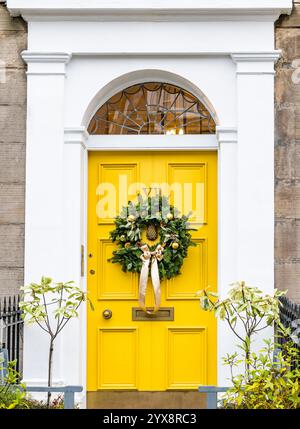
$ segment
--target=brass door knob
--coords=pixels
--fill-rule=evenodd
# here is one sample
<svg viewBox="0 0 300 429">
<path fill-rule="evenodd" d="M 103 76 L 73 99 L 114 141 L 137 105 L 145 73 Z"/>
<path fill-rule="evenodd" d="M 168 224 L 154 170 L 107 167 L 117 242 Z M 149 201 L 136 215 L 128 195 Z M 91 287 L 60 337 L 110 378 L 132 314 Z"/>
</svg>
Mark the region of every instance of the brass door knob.
<svg viewBox="0 0 300 429">
<path fill-rule="evenodd" d="M 91 275 L 95 275 L 95 270 L 91 269 L 90 272 Z"/>
<path fill-rule="evenodd" d="M 109 309 L 105 309 L 102 314 L 104 319 L 110 319 L 112 316 L 112 311 Z"/>
</svg>

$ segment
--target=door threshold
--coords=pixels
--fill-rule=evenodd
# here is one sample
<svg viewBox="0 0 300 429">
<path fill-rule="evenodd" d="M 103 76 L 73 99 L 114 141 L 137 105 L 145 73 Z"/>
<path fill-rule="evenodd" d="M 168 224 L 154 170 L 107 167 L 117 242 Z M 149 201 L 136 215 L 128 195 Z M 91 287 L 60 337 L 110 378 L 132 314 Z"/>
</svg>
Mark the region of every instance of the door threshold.
<svg viewBox="0 0 300 429">
<path fill-rule="evenodd" d="M 87 392 L 87 408 L 90 409 L 205 409 L 206 395 L 194 390 L 168 391 L 107 391 Z"/>
</svg>

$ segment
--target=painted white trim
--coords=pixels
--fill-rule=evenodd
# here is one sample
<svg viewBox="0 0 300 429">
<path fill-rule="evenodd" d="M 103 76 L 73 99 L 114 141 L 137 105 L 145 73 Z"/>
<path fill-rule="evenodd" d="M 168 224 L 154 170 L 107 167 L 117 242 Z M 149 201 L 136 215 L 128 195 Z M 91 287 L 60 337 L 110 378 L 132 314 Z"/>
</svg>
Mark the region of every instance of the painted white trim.
<svg viewBox="0 0 300 429">
<path fill-rule="evenodd" d="M 45 75 L 64 76 L 66 73 L 66 66 L 71 59 L 72 55 L 68 53 L 42 52 L 22 51 L 21 55 L 23 59 L 28 66 L 27 75 Z"/>
<path fill-rule="evenodd" d="M 66 274 L 78 284 L 84 292 L 87 292 L 87 279 L 86 275 L 87 265 L 87 219 L 88 197 L 87 179 L 88 171 L 88 162 L 86 146 L 86 142 L 88 135 L 84 127 L 76 127 L 72 129 L 68 128 L 64 130 L 64 191 L 65 199 L 64 203 L 65 259 L 64 263 Z M 82 385 L 84 390 L 80 397 L 81 406 L 85 407 L 86 399 L 86 355 L 87 333 L 87 306 L 83 304 L 79 310 L 79 318 L 70 322 L 66 328 L 66 332 L 63 333 L 64 337 L 61 352 L 61 364 L 65 379 L 70 384 L 74 384 L 74 373 L 78 374 L 76 383 Z M 84 271 L 83 276 L 81 270 L 81 246 L 84 245 Z M 79 358 L 72 361 L 76 368 L 70 364 L 69 354 L 71 349 L 73 355 Z M 76 334 L 76 340 L 73 339 Z"/>
<path fill-rule="evenodd" d="M 61 53 L 63 52 L 58 53 L 52 52 L 39 52 L 23 51 L 21 55 L 22 55 L 23 60 L 28 64 L 29 63 L 52 63 L 50 62 L 58 63 L 62 63 L 66 64 L 70 61 L 71 57 L 71 55 L 67 53 Z"/>
<path fill-rule="evenodd" d="M 275 51 L 263 52 L 236 52 L 231 54 L 232 58 L 235 63 L 242 62 L 267 62 L 269 61 L 274 63 L 278 60 L 281 55 L 282 51 L 280 50 L 273 50 Z"/>
<path fill-rule="evenodd" d="M 89 135 L 85 127 L 83 126 L 78 126 L 80 127 L 70 128 L 65 128 L 64 133 L 64 143 L 67 144 L 80 144 L 86 150 L 87 146 L 86 142 L 89 137 Z"/>
<path fill-rule="evenodd" d="M 216 129 L 216 135 L 219 146 L 220 148 L 220 144 L 223 143 L 237 143 L 238 141 L 237 128 L 235 127 L 227 127 L 217 126 Z"/>
<path fill-rule="evenodd" d="M 275 75 L 274 65 L 280 57 L 282 52 L 281 50 L 273 50 L 275 51 L 263 52 L 246 52 L 232 53 L 231 56 L 232 59 L 236 65 L 236 75 Z"/>
<path fill-rule="evenodd" d="M 238 167 L 237 162 L 238 144 L 238 137 L 237 128 L 222 127 L 218 126 L 216 131 L 219 145 L 218 156 L 218 292 L 221 298 L 225 298 L 228 289 L 228 285 L 237 280 L 237 251 L 238 235 L 236 226 L 237 222 L 238 199 L 237 190 L 237 173 Z M 217 332 L 218 338 L 218 381 L 219 385 L 228 385 L 228 378 L 229 374 L 226 374 L 226 369 L 223 365 L 221 357 L 226 355 L 229 351 L 229 344 L 234 344 L 235 340 L 230 330 L 226 331 L 224 328 L 224 321 L 218 320 L 218 328 Z"/>
<path fill-rule="evenodd" d="M 98 151 L 148 151 L 193 150 L 218 150 L 218 144 L 216 135 L 211 135 L 132 135 L 90 135 L 87 142 L 87 150 Z"/>
<path fill-rule="evenodd" d="M 96 57 L 140 57 L 164 57 L 167 55 L 173 57 L 209 57 L 230 56 L 235 63 L 244 62 L 271 62 L 275 63 L 280 57 L 282 53 L 282 50 L 259 51 L 248 51 L 246 50 L 242 52 L 226 51 L 205 51 L 201 50 L 189 51 L 153 51 L 149 52 L 131 51 L 126 52 L 122 51 L 102 51 L 97 52 L 89 51 L 75 51 L 71 53 L 61 52 L 41 52 L 26 50 L 21 53 L 23 60 L 27 63 L 63 63 L 68 64 L 72 57 L 84 57 L 86 56 L 90 58 Z"/>
<path fill-rule="evenodd" d="M 289 14 L 292 8 L 292 0 L 227 0 L 225 4 L 223 0 L 186 0 L 184 3 L 179 0 L 164 0 L 163 2 L 159 0 L 122 0 L 117 1 L 91 0 L 83 2 L 76 0 L 8 0 L 7 5 L 10 12 L 13 16 L 23 15 L 23 17 L 31 20 L 36 19 L 40 20 L 45 19 L 68 20 L 72 19 L 109 21 L 110 20 L 137 20 L 166 21 L 175 20 L 179 21 L 186 20 L 200 21 L 217 20 L 240 20 L 245 16 L 252 19 L 274 20 L 281 14 Z"/>
<path fill-rule="evenodd" d="M 147 58 L 156 57 L 161 57 L 182 58 L 221 57 L 238 57 L 242 54 L 244 54 L 246 58 L 249 56 L 249 58 L 257 58 L 257 61 L 265 61 L 258 58 L 266 58 L 266 61 L 268 61 L 268 55 L 272 56 L 276 54 L 276 52 L 280 53 L 282 51 L 271 51 L 267 52 L 263 51 L 251 52 L 246 51 L 242 53 L 240 52 L 228 51 L 227 49 L 222 51 L 213 51 L 215 50 L 207 51 L 201 50 L 187 51 L 178 51 L 174 50 L 170 51 L 148 51 L 144 52 L 140 51 L 101 51 L 97 52 L 91 51 L 76 51 L 72 52 L 72 57 L 107 58 L 105 57 L 126 58 L 130 58 L 143 57 Z M 278 57 L 276 57 L 277 62 Z"/>
<path fill-rule="evenodd" d="M 240 11 L 236 13 L 232 12 L 221 12 L 217 14 L 194 11 L 190 10 L 189 12 L 184 14 L 170 13 L 165 14 L 160 11 L 148 13 L 133 12 L 119 9 L 119 13 L 109 12 L 99 14 L 97 10 L 93 12 L 84 13 L 74 12 L 70 15 L 70 10 L 66 10 L 58 14 L 49 12 L 46 14 L 41 14 L 33 10 L 25 11 L 16 11 L 13 9 L 9 9 L 11 16 L 16 17 L 21 16 L 27 22 L 56 22 L 60 21 L 67 22 L 69 21 L 76 22 L 145 22 L 175 22 L 241 22 L 245 21 L 262 22 L 274 22 L 282 15 L 290 14 L 290 11 L 285 9 L 264 11 L 264 13 L 250 13 L 246 14 Z"/>
<path fill-rule="evenodd" d="M 231 141 L 236 132 L 236 128 L 226 127 L 217 127 L 219 134 L 203 135 L 116 135 L 90 135 L 84 126 L 64 129 L 64 144 L 79 144 L 85 149 L 92 151 L 112 151 L 116 150 L 121 151 L 150 151 L 191 150 L 217 150 L 221 134 L 227 137 L 227 141 Z"/>
</svg>

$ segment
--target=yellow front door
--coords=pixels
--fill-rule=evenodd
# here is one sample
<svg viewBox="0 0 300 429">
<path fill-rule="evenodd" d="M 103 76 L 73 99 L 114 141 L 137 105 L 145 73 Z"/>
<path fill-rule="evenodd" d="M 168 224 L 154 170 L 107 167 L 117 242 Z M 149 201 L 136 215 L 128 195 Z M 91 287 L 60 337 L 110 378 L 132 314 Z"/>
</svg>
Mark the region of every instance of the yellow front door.
<svg viewBox="0 0 300 429">
<path fill-rule="evenodd" d="M 89 156 L 89 203 L 88 226 L 88 291 L 95 308 L 94 312 L 88 309 L 88 350 L 87 369 L 88 391 L 107 390 L 123 390 L 158 391 L 183 389 L 188 390 L 196 389 L 201 384 L 216 384 L 216 348 L 217 338 L 215 317 L 209 313 L 200 310 L 196 292 L 209 285 L 213 292 L 217 287 L 217 152 L 92 152 Z M 197 247 L 191 247 L 184 263 L 181 275 L 171 280 L 162 282 L 162 307 L 171 309 L 175 320 L 134 320 L 132 309 L 138 307 L 138 275 L 122 272 L 120 266 L 107 262 L 116 246 L 109 240 L 109 232 L 114 229 L 113 218 L 121 205 L 136 199 L 133 183 L 140 183 L 142 188 L 163 188 L 167 184 L 171 185 L 170 197 L 185 214 L 192 209 L 191 227 L 198 229 L 192 234 Z M 151 307 L 155 303 L 149 280 L 145 305 Z M 112 318 L 105 319 L 102 312 L 107 309 L 112 311 Z M 113 196 L 113 202 L 108 208 L 107 195 Z"/>
</svg>

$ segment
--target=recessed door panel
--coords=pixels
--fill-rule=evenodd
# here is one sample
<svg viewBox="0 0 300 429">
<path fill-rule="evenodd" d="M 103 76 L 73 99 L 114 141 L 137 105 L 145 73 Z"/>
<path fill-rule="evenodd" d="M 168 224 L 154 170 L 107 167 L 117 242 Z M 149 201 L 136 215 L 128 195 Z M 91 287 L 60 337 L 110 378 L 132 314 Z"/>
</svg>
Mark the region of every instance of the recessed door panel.
<svg viewBox="0 0 300 429">
<path fill-rule="evenodd" d="M 170 300 L 174 299 L 179 300 L 186 299 L 197 300 L 196 292 L 207 287 L 207 240 L 204 238 L 194 238 L 194 242 L 198 245 L 189 249 L 189 256 L 186 260 L 182 268 L 182 274 L 176 278 L 171 279 L 166 281 L 166 299 Z M 193 282 L 189 281 L 193 277 Z"/>
<path fill-rule="evenodd" d="M 201 327 L 184 327 L 180 328 L 169 328 L 168 331 L 167 360 L 168 384 L 167 389 L 197 389 L 202 384 L 206 384 L 207 377 L 206 376 L 207 371 L 206 366 L 207 353 L 206 336 L 206 329 Z"/>
<path fill-rule="evenodd" d="M 101 328 L 99 330 L 98 351 L 99 355 L 98 368 L 99 382 L 98 389 L 137 389 L 137 383 L 138 358 L 137 333 L 137 329 L 131 328 Z"/>
<path fill-rule="evenodd" d="M 184 214 L 191 213 L 190 220 L 192 223 L 199 224 L 205 224 L 207 221 L 207 164 L 203 162 L 201 163 L 195 163 L 192 162 L 188 163 L 169 163 L 168 168 L 168 182 L 170 185 L 170 192 L 171 200 Z"/>
<path fill-rule="evenodd" d="M 130 186 L 138 182 L 139 177 L 138 170 L 138 164 L 134 163 L 129 164 L 117 163 L 100 163 L 99 166 L 97 194 L 99 196 L 96 209 L 98 221 L 99 224 L 113 224 L 113 219 L 119 207 L 121 207 L 127 204 L 127 191 Z"/>
<path fill-rule="evenodd" d="M 98 274 L 97 278 L 98 284 L 98 299 L 103 300 L 138 299 L 138 275 L 131 273 L 125 273 L 116 265 L 109 262 L 112 252 L 116 249 L 116 245 L 108 238 L 99 238 L 98 247 Z"/>
</svg>

